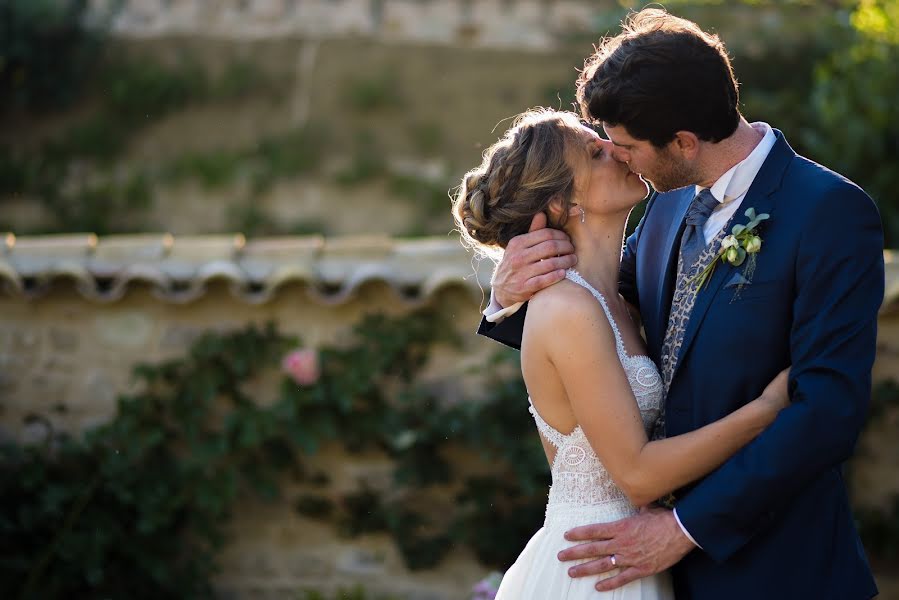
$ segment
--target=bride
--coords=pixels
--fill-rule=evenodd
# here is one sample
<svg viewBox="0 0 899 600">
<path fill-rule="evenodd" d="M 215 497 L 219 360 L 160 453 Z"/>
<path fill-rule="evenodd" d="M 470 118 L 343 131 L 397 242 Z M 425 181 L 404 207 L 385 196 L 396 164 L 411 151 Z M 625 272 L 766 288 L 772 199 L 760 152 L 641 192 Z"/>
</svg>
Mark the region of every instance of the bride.
<svg viewBox="0 0 899 600">
<path fill-rule="evenodd" d="M 647 439 L 664 399 L 664 389 L 657 368 L 646 355 L 639 328 L 617 288 L 622 239 L 629 211 L 649 192 L 642 179 L 612 157 L 610 144 L 571 113 L 542 109 L 522 113 L 505 136 L 486 151 L 481 165 L 466 174 L 453 202 L 453 214 L 465 243 L 485 254 L 497 256 L 514 236 L 527 232 L 535 214 L 544 213 L 550 226 L 565 230 L 576 248 L 577 270 L 568 270 L 566 279 L 535 294 L 528 305 L 521 346 L 521 367 L 533 416 L 551 467 L 552 481 L 543 527 L 533 536 L 503 579 L 496 600 L 552 600 L 599 598 L 630 600 L 664 600 L 674 598 L 668 572 L 638 580 L 611 592 L 597 592 L 590 578 L 572 578 L 556 554 L 575 543 L 564 541 L 563 532 L 579 524 L 617 521 L 637 513 L 638 509 L 709 473 L 761 432 L 789 402 L 785 370 L 755 400 L 722 419 L 688 434 L 651 442 Z"/>
</svg>

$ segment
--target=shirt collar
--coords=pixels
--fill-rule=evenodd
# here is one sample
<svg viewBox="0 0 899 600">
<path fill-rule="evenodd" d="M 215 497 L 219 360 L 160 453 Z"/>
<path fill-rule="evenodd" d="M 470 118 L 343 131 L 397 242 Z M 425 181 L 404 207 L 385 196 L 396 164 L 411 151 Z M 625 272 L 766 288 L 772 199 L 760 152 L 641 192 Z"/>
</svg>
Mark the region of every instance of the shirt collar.
<svg viewBox="0 0 899 600">
<path fill-rule="evenodd" d="M 756 131 L 763 134 L 763 138 L 743 161 L 739 162 L 726 172 L 711 186 L 710 191 L 719 203 L 725 204 L 745 194 L 748 190 L 754 179 L 774 145 L 776 138 L 772 128 L 766 123 L 760 122 L 750 124 Z M 703 188 L 699 186 L 695 187 L 697 195 Z"/>
</svg>

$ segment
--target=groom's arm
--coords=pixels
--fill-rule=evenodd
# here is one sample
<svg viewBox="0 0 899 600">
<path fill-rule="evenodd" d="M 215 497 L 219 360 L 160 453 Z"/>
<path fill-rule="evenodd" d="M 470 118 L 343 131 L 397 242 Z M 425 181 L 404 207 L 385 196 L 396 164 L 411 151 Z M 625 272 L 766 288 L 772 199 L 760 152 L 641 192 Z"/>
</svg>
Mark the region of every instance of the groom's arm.
<svg viewBox="0 0 899 600">
<path fill-rule="evenodd" d="M 658 194 L 654 192 L 647 203 L 643 216 L 634 231 L 626 240 L 622 254 L 619 275 L 619 292 L 629 304 L 639 310 L 639 296 L 637 288 L 636 265 L 638 244 L 647 218 L 653 206 Z"/>
<path fill-rule="evenodd" d="M 871 369 L 875 358 L 877 315 L 884 293 L 883 239 L 880 218 L 871 200 L 860 190 L 846 186 L 822 198 L 804 228 L 797 257 L 796 284 L 790 345 L 792 368 L 790 376 L 791 405 L 780 413 L 776 421 L 755 440 L 690 491 L 675 505 L 678 518 L 702 549 L 717 561 L 727 560 L 783 509 L 803 488 L 830 469 L 834 469 L 850 457 L 864 422 L 871 393 Z"/>
<path fill-rule="evenodd" d="M 547 228 L 546 214 L 538 213 L 533 218 L 528 232 L 514 237 L 509 242 L 492 278 L 491 302 L 482 319 L 477 333 L 516 349 L 520 347 L 527 302 L 534 293 L 559 281 L 565 277 L 565 271 L 576 263 L 573 246 L 566 233 L 556 229 Z"/>
<path fill-rule="evenodd" d="M 523 326 L 527 308 L 527 301 L 512 314 L 498 320 L 492 319 L 488 320 L 488 314 L 500 311 L 501 306 L 491 293 L 491 305 L 482 318 L 477 333 L 516 349 L 520 349 Z M 637 249 L 644 222 L 651 210 L 657 194 L 653 194 L 648 201 L 644 214 L 632 235 L 627 238 L 622 254 L 619 277 L 619 291 L 628 303 L 635 309 L 639 310 L 639 299 L 636 282 L 636 265 Z M 523 252 L 524 248 L 531 247 L 532 243 L 524 243 L 518 238 L 513 238 L 506 251 L 503 261 L 507 259 L 514 260 L 515 255 Z M 559 260 L 564 257 L 555 256 L 553 264 L 545 266 L 537 275 L 545 275 L 546 269 L 563 267 L 567 264 Z M 565 246 L 548 247 L 549 251 L 568 250 Z M 501 263 L 497 270 L 498 273 L 506 267 Z M 507 280 L 515 281 L 514 278 L 506 277 Z M 561 241 L 556 235 L 556 241 Z M 550 279 L 545 284 L 551 284 Z"/>
<path fill-rule="evenodd" d="M 493 319 L 488 320 L 488 315 L 503 309 L 491 293 L 491 305 L 482 318 L 477 333 L 516 349 L 520 349 L 523 326 L 527 308 L 527 301 L 510 315 L 497 320 Z M 649 199 L 644 214 L 634 232 L 627 239 L 622 253 L 619 277 L 619 292 L 634 309 L 639 310 L 639 299 L 636 282 L 636 263 L 637 249 L 644 222 L 649 214 L 657 195 L 654 193 Z M 521 249 L 530 247 L 531 243 L 521 243 L 521 239 L 514 237 L 506 251 L 503 261 L 514 259 L 515 254 L 522 253 Z M 501 263 L 497 270 L 498 273 L 506 267 Z M 565 265 L 565 263 L 552 263 L 553 267 Z M 557 251 L 559 247 L 555 247 L 552 251 Z M 550 268 L 548 264 L 543 270 Z M 541 271 L 538 275 L 546 275 Z M 562 246 L 563 251 L 568 249 Z"/>
<path fill-rule="evenodd" d="M 520 350 L 524 321 L 526 314 L 528 305 L 526 301 L 514 313 L 498 322 L 492 322 L 488 321 L 486 316 L 482 317 L 477 333 L 517 350 Z"/>
</svg>

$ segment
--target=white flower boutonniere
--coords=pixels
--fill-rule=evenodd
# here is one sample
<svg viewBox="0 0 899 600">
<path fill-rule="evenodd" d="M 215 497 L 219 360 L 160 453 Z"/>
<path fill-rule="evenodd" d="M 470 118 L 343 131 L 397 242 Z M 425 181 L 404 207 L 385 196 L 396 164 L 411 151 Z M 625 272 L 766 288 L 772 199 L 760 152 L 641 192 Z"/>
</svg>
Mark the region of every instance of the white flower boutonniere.
<svg viewBox="0 0 899 600">
<path fill-rule="evenodd" d="M 750 282 L 754 272 L 757 255 L 762 246 L 762 238 L 757 234 L 756 229 L 761 222 L 769 218 L 768 213 L 756 214 L 755 208 L 748 208 L 744 214 L 750 219 L 746 225 L 738 224 L 733 227 L 730 235 L 726 236 L 722 241 L 718 256 L 702 271 L 692 279 L 697 280 L 700 291 L 712 274 L 719 260 L 738 267 L 746 263 L 744 277 Z M 743 288 L 741 283 L 737 293 Z"/>
</svg>

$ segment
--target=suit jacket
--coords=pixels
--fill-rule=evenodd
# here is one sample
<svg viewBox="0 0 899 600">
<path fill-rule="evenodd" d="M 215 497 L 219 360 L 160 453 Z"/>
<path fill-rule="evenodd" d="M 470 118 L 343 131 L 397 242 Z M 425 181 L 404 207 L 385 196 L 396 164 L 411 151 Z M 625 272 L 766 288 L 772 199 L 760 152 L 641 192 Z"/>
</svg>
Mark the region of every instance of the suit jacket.
<svg viewBox="0 0 899 600">
<path fill-rule="evenodd" d="M 878 593 L 852 519 L 841 467 L 851 455 L 864 422 L 871 393 L 871 370 L 875 355 L 877 315 L 884 293 L 883 239 L 880 217 L 871 199 L 857 185 L 794 152 L 779 130 L 775 144 L 744 199 L 732 224 L 748 222 L 743 213 L 750 207 L 771 217 L 757 228 L 764 241 L 750 282 L 737 291 L 746 269 L 720 263 L 696 299 L 666 402 L 668 436 L 695 430 L 728 414 L 756 397 L 779 371 L 791 364 L 791 403 L 764 432 L 714 472 L 676 493 L 678 517 L 702 549 L 689 553 L 673 570 L 677 600 L 798 599 L 862 600 Z M 649 355 L 658 363 L 669 315 L 681 231 L 695 191 L 693 186 L 653 196 L 637 229 L 627 240 L 621 263 L 620 292 L 641 311 Z M 482 321 L 479 333 L 518 348 L 525 309 L 495 325 Z"/>
</svg>

